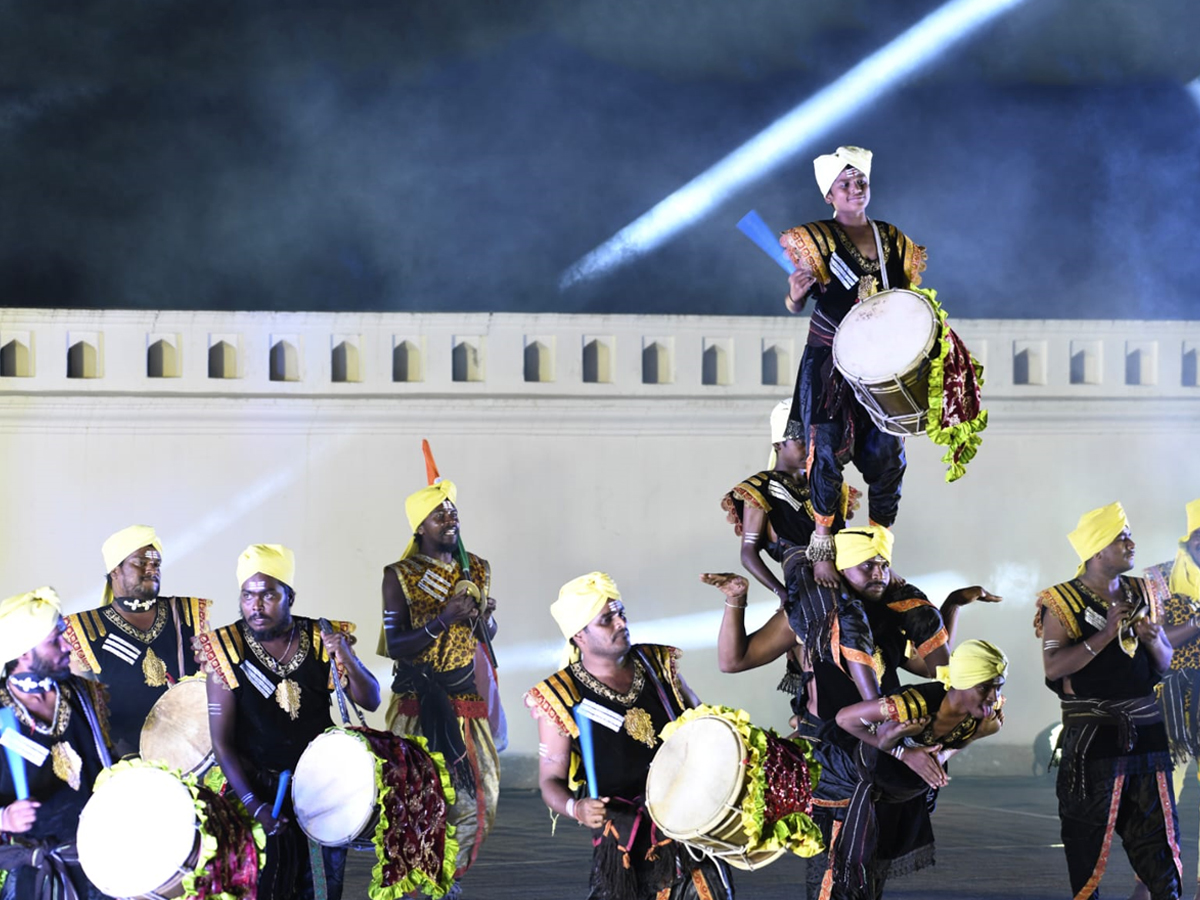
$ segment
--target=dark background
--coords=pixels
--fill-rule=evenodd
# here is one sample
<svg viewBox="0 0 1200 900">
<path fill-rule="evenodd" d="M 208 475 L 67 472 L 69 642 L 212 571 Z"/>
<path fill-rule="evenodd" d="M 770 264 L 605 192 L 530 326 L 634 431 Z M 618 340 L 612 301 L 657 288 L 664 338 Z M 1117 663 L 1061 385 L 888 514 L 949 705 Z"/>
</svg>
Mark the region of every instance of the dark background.
<svg viewBox="0 0 1200 900">
<path fill-rule="evenodd" d="M 751 206 L 776 230 L 826 215 L 812 177 L 811 158 L 845 142 L 874 149 L 872 215 L 897 224 L 931 252 L 926 281 L 957 317 L 1196 318 L 1200 310 L 1200 87 L 1200 3 L 1189 0 L 1025 0 L 901 84 L 881 89 L 862 109 L 655 250 L 597 278 L 561 289 L 562 272 L 627 224 L 940 5 L 926 0 L 577 0 L 415 0 L 278 3 L 113 0 L 89 3 L 14 2 L 0 5 L 0 299 L 7 306 L 340 310 L 518 311 L 780 314 L 784 275 L 733 227 Z"/>
</svg>

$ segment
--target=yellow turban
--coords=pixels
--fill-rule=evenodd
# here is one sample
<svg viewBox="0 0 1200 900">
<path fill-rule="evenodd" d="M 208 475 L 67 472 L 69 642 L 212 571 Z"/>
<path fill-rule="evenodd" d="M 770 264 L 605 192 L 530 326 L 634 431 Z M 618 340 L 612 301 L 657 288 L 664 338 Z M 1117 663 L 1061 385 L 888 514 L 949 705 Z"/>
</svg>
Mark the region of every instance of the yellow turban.
<svg viewBox="0 0 1200 900">
<path fill-rule="evenodd" d="M 1129 525 L 1124 509 L 1118 501 L 1106 506 L 1090 511 L 1081 516 L 1076 529 L 1067 535 L 1081 562 L 1076 572 L 1076 577 L 1084 573 L 1087 561 L 1114 541 Z"/>
<path fill-rule="evenodd" d="M 558 598 L 550 607 L 550 611 L 565 638 L 570 642 L 573 637 L 591 623 L 610 601 L 621 599 L 620 593 L 610 576 L 601 572 L 593 572 L 574 579 L 564 584 L 560 590 Z M 569 643 L 569 661 L 578 659 L 578 649 Z"/>
<path fill-rule="evenodd" d="M 894 537 L 886 527 L 876 525 L 871 526 L 840 530 L 835 536 L 836 560 L 836 569 L 844 571 L 876 556 L 881 556 L 891 565 Z"/>
<path fill-rule="evenodd" d="M 1169 587 L 1172 594 L 1186 597 L 1194 601 L 1200 601 L 1200 569 L 1187 551 L 1186 544 L 1194 532 L 1200 528 L 1200 498 L 1189 503 L 1186 508 L 1187 524 L 1187 532 L 1180 539 L 1180 544 L 1171 572 Z"/>
<path fill-rule="evenodd" d="M 968 640 L 956 647 L 950 655 L 948 666 L 936 666 L 935 678 L 949 689 L 966 690 L 1004 675 L 1007 669 L 1008 661 L 1003 651 L 989 642 L 978 640 Z"/>
<path fill-rule="evenodd" d="M 162 546 L 153 527 L 144 525 L 133 525 L 114 533 L 101 545 L 106 574 L 118 568 L 128 556 L 145 546 L 153 546 L 161 555 Z M 106 584 L 101 605 L 109 605 L 113 600 L 112 587 Z"/>
<path fill-rule="evenodd" d="M 38 645 L 56 629 L 61 613 L 61 602 L 55 591 L 49 587 L 41 587 L 34 591 L 10 597 L 0 602 L 0 664 L 11 662 Z"/>
<path fill-rule="evenodd" d="M 456 486 L 452 481 L 444 479 L 408 496 L 405 502 L 405 512 L 413 534 L 400 559 L 408 558 L 417 552 L 417 542 L 415 531 L 426 518 L 446 500 L 455 503 L 457 494 Z"/>
<path fill-rule="evenodd" d="M 869 180 L 873 153 L 866 149 L 850 146 L 840 146 L 834 153 L 820 156 L 813 160 L 815 177 L 822 196 L 826 196 L 839 175 L 848 165 L 860 170 Z"/>
<path fill-rule="evenodd" d="M 253 574 L 260 573 L 273 578 L 289 587 L 294 588 L 295 560 L 293 551 L 281 544 L 252 544 L 245 549 L 238 559 L 237 568 L 237 576 L 239 589 Z"/>
</svg>

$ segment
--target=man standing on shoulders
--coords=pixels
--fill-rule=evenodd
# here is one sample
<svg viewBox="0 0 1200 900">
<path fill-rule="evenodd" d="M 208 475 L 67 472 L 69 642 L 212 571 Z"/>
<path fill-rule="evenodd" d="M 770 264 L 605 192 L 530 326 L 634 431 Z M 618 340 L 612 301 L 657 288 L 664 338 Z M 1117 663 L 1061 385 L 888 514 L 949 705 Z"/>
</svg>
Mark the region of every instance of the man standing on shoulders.
<svg viewBox="0 0 1200 900">
<path fill-rule="evenodd" d="M 1073 579 L 1040 592 L 1034 622 L 1036 634 L 1043 639 L 1043 660 L 1047 686 L 1061 698 L 1063 718 L 1062 760 L 1057 782 L 1061 830 L 1073 895 L 1084 900 L 1098 893 L 1113 833 L 1119 834 L 1132 868 L 1155 900 L 1179 897 L 1181 882 L 1177 819 L 1170 778 L 1171 763 L 1166 731 L 1153 689 L 1170 667 L 1173 652 L 1161 625 L 1162 611 L 1144 580 L 1124 575 L 1133 567 L 1135 546 L 1122 504 L 1116 503 L 1085 513 L 1068 537 L 1081 562 Z"/>
<path fill-rule="evenodd" d="M 393 696 L 386 715 L 389 729 L 397 735 L 423 735 L 432 750 L 443 753 L 457 798 L 447 813 L 459 843 L 456 877 L 460 879 L 474 861 L 494 821 L 499 789 L 499 760 L 489 725 L 486 701 L 477 691 L 474 669 L 477 645 L 486 628 L 489 636 L 496 634 L 495 601 L 490 596 L 490 564 L 485 560 L 461 549 L 455 483 L 443 479 L 407 497 L 404 508 L 413 534 L 400 559 L 385 569 L 382 588 L 385 653 L 394 660 Z"/>
<path fill-rule="evenodd" d="M 138 751 L 141 729 L 152 706 L 165 691 L 183 676 L 196 674 L 199 669 L 191 645 L 194 636 L 209 631 L 209 600 L 191 597 L 159 597 L 163 547 L 151 526 L 135 525 L 111 535 L 101 548 L 107 575 L 101 607 L 68 616 L 66 636 L 76 669 L 94 675 L 109 687 L 112 742 L 118 757 Z"/>
<path fill-rule="evenodd" d="M 570 817 L 592 829 L 594 849 L 589 899 L 636 900 L 651 897 L 673 900 L 732 900 L 733 892 L 727 868 L 705 856 L 699 864 L 675 842 L 654 837 L 643 802 L 647 773 L 661 742 L 658 737 L 663 727 L 699 702 L 675 668 L 680 651 L 673 647 L 645 644 L 631 645 L 625 610 L 615 583 L 605 573 L 593 572 L 565 584 L 550 610 L 568 643 L 571 664 L 529 690 L 525 698 L 539 728 L 539 782 L 544 803 L 555 813 Z M 586 758 L 575 716 L 577 707 L 593 722 L 591 755 L 599 798 L 577 798 Z"/>
<path fill-rule="evenodd" d="M 81 898 L 96 900 L 102 896 L 86 879 L 73 849 L 80 815 L 91 794 L 96 776 L 110 763 L 101 686 L 72 675 L 59 598 L 52 589 L 46 587 L 0 601 L 0 654 L 5 676 L 0 688 L 0 708 L 12 710 L 17 722 L 16 734 L 5 734 L 5 745 L 22 759 L 29 799 L 17 799 L 16 780 L 7 753 L 0 753 L 0 830 L 8 839 L 0 844 L 0 896 L 17 900 L 39 900 L 44 896 L 70 896 L 68 888 Z M 43 893 L 42 878 L 48 878 L 53 886 Z"/>
<path fill-rule="evenodd" d="M 322 873 L 313 873 L 306 838 L 293 820 L 289 796 L 278 819 L 272 813 L 282 771 L 293 771 L 309 743 L 331 726 L 332 659 L 351 699 L 369 711 L 378 708 L 381 699 L 378 682 L 355 655 L 351 646 L 352 623 L 332 622 L 332 632 L 323 634 L 316 620 L 291 615 L 295 600 L 295 565 L 293 552 L 282 545 L 253 544 L 238 559 L 241 620 L 198 638 L 206 672 L 213 753 L 236 796 L 267 832 L 266 865 L 259 877 L 259 900 L 306 900 L 315 896 L 340 900 L 346 855 L 345 848 L 323 848 L 323 879 L 328 892 L 321 893 Z"/>
</svg>

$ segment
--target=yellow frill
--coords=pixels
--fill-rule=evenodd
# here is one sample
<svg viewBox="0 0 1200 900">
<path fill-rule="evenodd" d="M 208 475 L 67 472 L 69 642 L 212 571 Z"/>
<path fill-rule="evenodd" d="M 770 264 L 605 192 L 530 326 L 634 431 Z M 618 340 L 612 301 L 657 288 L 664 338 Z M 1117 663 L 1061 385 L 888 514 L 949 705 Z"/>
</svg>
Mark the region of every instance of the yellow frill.
<svg viewBox="0 0 1200 900">
<path fill-rule="evenodd" d="M 747 852 L 771 851 L 782 849 L 802 857 L 812 857 L 825 849 L 820 830 L 810 817 L 802 812 L 795 812 L 768 824 L 765 819 L 766 797 L 766 778 L 763 765 L 767 752 L 768 733 L 780 740 L 788 740 L 752 725 L 747 711 L 720 706 L 701 705 L 687 711 L 663 728 L 659 737 L 665 740 L 685 723 L 708 716 L 719 716 L 735 728 L 745 744 L 747 755 L 745 766 L 747 786 L 740 803 L 741 823 L 749 841 Z M 810 743 L 802 739 L 793 739 L 793 743 L 801 750 L 808 764 L 811 787 L 816 788 L 822 767 L 814 758 Z"/>
</svg>

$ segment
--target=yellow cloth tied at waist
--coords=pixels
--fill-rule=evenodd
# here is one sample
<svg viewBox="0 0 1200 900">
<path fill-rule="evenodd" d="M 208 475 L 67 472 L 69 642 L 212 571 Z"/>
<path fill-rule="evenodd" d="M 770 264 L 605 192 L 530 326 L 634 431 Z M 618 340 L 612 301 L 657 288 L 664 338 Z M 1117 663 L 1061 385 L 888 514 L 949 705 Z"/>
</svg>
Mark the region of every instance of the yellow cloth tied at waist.
<svg viewBox="0 0 1200 900">
<path fill-rule="evenodd" d="M 1090 511 L 1081 516 L 1075 530 L 1068 534 L 1068 538 L 1081 561 L 1076 573 L 1076 577 L 1084 573 L 1087 561 L 1114 541 L 1129 525 L 1127 517 L 1122 505 L 1118 502 L 1113 503 Z"/>
<path fill-rule="evenodd" d="M 894 535 L 884 526 L 872 525 L 865 527 L 844 529 L 835 534 L 836 568 L 843 571 L 858 565 L 879 555 L 891 564 L 894 541 Z"/>
<path fill-rule="evenodd" d="M 1008 662 L 1006 656 L 1002 650 L 989 642 L 978 640 L 968 640 L 956 647 L 950 655 L 949 665 L 936 667 L 935 678 L 949 689 L 966 690 L 994 679 L 1005 674 Z"/>
</svg>

